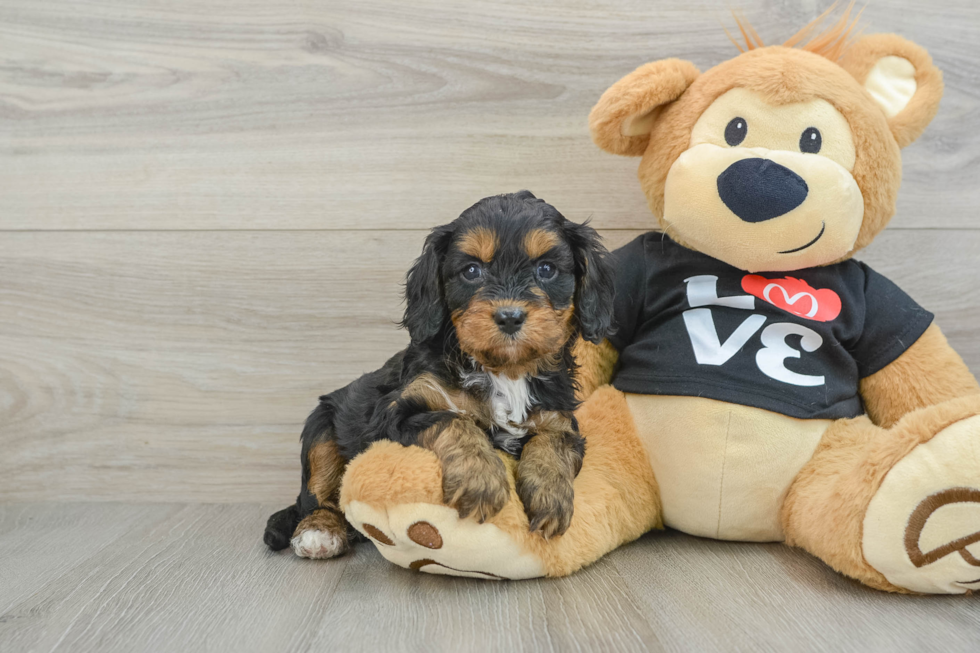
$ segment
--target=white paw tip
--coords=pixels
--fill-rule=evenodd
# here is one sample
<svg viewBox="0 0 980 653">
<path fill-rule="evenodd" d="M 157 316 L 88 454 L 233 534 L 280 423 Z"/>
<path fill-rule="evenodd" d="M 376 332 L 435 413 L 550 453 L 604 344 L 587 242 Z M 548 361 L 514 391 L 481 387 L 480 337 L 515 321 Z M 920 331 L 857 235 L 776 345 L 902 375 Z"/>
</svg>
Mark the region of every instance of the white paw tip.
<svg viewBox="0 0 980 653">
<path fill-rule="evenodd" d="M 314 530 L 307 530 L 291 539 L 291 547 L 294 553 L 300 557 L 314 559 L 323 559 L 335 557 L 343 551 L 344 543 L 340 536 L 326 531 Z"/>
</svg>

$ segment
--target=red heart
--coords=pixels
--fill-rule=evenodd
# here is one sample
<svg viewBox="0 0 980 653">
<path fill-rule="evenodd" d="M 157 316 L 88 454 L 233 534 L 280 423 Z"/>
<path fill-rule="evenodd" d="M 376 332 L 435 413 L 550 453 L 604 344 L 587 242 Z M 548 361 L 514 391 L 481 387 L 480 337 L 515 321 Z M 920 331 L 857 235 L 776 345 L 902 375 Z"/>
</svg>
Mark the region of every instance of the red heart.
<svg viewBox="0 0 980 653">
<path fill-rule="evenodd" d="M 758 275 L 747 275 L 741 280 L 743 290 L 789 313 L 806 319 L 824 322 L 834 320 L 841 312 L 841 300 L 838 294 L 830 289 L 815 289 L 802 280 L 789 277 L 781 279 L 767 279 Z"/>
</svg>

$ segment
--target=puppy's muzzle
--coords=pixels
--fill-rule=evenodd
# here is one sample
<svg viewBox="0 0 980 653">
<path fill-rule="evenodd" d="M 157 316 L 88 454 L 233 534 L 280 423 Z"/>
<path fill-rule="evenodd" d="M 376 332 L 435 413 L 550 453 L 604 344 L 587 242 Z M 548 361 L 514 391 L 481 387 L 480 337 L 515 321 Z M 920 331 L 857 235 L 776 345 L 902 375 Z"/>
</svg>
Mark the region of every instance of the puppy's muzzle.
<svg viewBox="0 0 980 653">
<path fill-rule="evenodd" d="M 526 311 L 517 307 L 503 307 L 498 309 L 493 313 L 493 318 L 500 331 L 508 335 L 512 335 L 518 332 L 524 324 L 527 316 Z"/>
</svg>

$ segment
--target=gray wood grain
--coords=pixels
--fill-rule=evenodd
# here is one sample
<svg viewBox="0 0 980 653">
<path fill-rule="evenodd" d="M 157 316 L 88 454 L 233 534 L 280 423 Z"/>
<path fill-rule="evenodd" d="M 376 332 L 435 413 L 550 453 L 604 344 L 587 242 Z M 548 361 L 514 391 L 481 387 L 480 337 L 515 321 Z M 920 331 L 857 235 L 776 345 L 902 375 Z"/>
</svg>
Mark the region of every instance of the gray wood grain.
<svg viewBox="0 0 980 653">
<path fill-rule="evenodd" d="M 586 114 L 605 88 L 640 64 L 664 57 L 688 58 L 704 69 L 736 54 L 718 21 L 732 25 L 725 5 L 714 0 L 670 3 L 629 0 L 446 2 L 433 0 L 309 3 L 302 0 L 167 0 L 101 0 L 94 2 L 7 0 L 0 6 L 0 37 L 5 45 L 0 84 L 0 229 L 378 229 L 427 227 L 445 221 L 482 196 L 528 187 L 578 219 L 591 215 L 605 228 L 648 228 L 649 214 L 635 178 L 636 161 L 604 154 L 590 143 Z M 973 0 L 895 0 L 870 4 L 864 14 L 867 32 L 898 31 L 928 48 L 945 74 L 946 96 L 936 121 L 905 155 L 905 176 L 896 227 L 978 229 L 980 124 L 979 100 L 980 8 Z M 781 42 L 829 4 L 829 0 L 745 0 L 737 4 L 768 42 Z"/>
<path fill-rule="evenodd" d="M 394 326 L 400 315 L 400 283 L 426 232 L 408 231 L 369 234 L 346 232 L 95 232 L 9 233 L 0 239 L 0 476 L 0 500 L 282 501 L 291 501 L 298 489 L 298 433 L 316 397 L 374 368 L 406 343 L 406 335 Z M 885 233 L 862 256 L 931 310 L 974 372 L 980 372 L 980 297 L 973 291 L 980 274 L 980 231 L 897 230 Z M 610 246 L 621 245 L 641 232 L 605 232 Z"/>
<path fill-rule="evenodd" d="M 259 538 L 270 504 L 218 505 L 21 504 L 0 506 L 0 552 L 21 548 L 21 543 L 50 539 L 62 545 L 36 547 L 29 557 L 0 556 L 0 577 L 24 580 L 14 596 L 6 583 L 0 586 L 0 647 L 5 651 L 96 652 L 299 651 L 769 651 L 975 651 L 980 618 L 976 597 L 906 597 L 885 595 L 843 578 L 803 552 L 779 545 L 739 544 L 703 540 L 673 532 L 649 534 L 570 578 L 499 583 L 419 574 L 389 565 L 369 543 L 358 545 L 350 555 L 333 561 L 307 561 L 266 551 Z M 70 553 L 71 543 L 88 540 L 99 527 L 106 529 L 101 546 Z"/>
<path fill-rule="evenodd" d="M 391 649 L 411 651 L 426 647 L 439 651 L 538 651 L 605 650 L 628 651 L 659 650 L 658 636 L 613 567 L 606 561 L 571 578 L 549 581 L 492 583 L 419 574 L 386 564 L 371 545 L 358 547 L 331 601 L 324 606 L 322 618 L 309 645 L 315 651 L 354 645 L 358 650 L 373 651 Z M 366 618 L 375 626 L 364 628 Z"/>
<path fill-rule="evenodd" d="M 35 583 L 32 594 L 0 615 L 0 642 L 6 651 L 273 651 L 289 645 L 291 636 L 299 635 L 320 617 L 319 608 L 345 570 L 347 559 L 328 565 L 313 565 L 267 552 L 260 538 L 268 508 L 254 506 L 200 506 L 158 505 L 145 507 L 143 518 L 112 539 L 112 543 L 56 578 Z M 25 527 L 25 537 L 52 521 L 58 528 L 62 547 L 68 548 L 76 537 L 85 537 L 88 533 L 71 525 L 75 511 L 87 522 L 109 526 L 114 516 L 100 507 L 61 504 L 57 512 L 45 507 Z M 35 551 L 24 571 L 39 571 L 58 560 L 59 551 Z M 0 568 L 10 564 L 3 558 Z"/>
<path fill-rule="evenodd" d="M 89 506 L 79 510 L 60 504 L 25 504 L 0 507 L 0 622 L 5 621 L 3 616 L 19 601 L 31 596 L 38 588 L 63 576 L 94 556 L 102 555 L 113 543 L 135 526 L 173 511 L 165 506 L 146 506 L 105 504 Z"/>
<path fill-rule="evenodd" d="M 638 543 L 616 550 L 609 558 L 644 611 L 666 650 L 731 651 L 833 651 L 846 652 L 893 651 L 976 651 L 976 635 L 980 619 L 977 597 L 910 597 L 879 593 L 838 574 L 806 552 L 779 544 L 735 543 L 702 539 L 670 531 L 647 534 Z"/>
</svg>

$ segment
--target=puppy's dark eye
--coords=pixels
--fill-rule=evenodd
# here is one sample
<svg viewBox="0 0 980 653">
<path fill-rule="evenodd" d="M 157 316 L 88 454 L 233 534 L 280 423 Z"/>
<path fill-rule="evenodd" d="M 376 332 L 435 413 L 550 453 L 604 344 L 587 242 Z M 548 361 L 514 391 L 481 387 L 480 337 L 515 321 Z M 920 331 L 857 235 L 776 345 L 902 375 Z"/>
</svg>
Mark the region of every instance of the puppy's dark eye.
<svg viewBox="0 0 980 653">
<path fill-rule="evenodd" d="M 726 127 L 724 135 L 728 145 L 733 147 L 737 146 L 743 142 L 747 134 L 747 123 L 742 117 L 736 117 L 731 120 Z"/>
<path fill-rule="evenodd" d="M 820 132 L 817 128 L 811 127 L 803 131 L 800 140 L 799 145 L 801 152 L 808 153 L 817 153 L 820 151 L 822 144 L 822 137 Z"/>
<path fill-rule="evenodd" d="M 557 267 L 553 264 L 549 262 L 542 262 L 538 264 L 537 271 L 538 277 L 543 280 L 549 280 L 555 277 L 557 273 Z"/>
<path fill-rule="evenodd" d="M 461 272 L 461 276 L 468 281 L 475 281 L 481 278 L 483 274 L 482 268 L 479 264 L 471 263 Z"/>
</svg>

